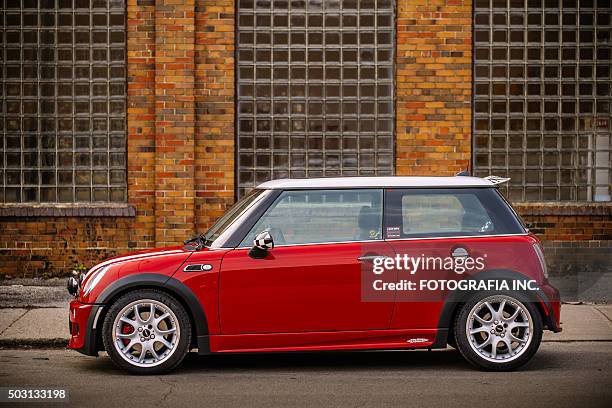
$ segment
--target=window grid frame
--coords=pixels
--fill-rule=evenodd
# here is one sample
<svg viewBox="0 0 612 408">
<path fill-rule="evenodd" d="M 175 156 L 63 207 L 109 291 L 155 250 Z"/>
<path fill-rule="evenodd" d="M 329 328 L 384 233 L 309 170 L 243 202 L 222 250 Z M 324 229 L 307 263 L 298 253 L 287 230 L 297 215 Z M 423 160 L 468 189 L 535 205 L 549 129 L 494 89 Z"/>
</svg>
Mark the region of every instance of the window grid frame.
<svg viewBox="0 0 612 408">
<path fill-rule="evenodd" d="M 53 203 L 127 202 L 127 19 L 125 2 L 121 0 L 99 0 L 82 7 L 84 3 L 77 0 L 74 7 L 54 3 L 52 8 L 41 7 L 38 2 L 35 8 L 26 8 L 22 3 L 15 7 L 6 6 L 2 10 L 3 27 L 1 31 L 2 54 L 2 110 L 0 114 L 2 142 L 0 202 L 14 202 L 40 204 Z M 10 51 L 19 50 L 18 59 L 13 61 L 6 58 Z M 8 77 L 7 70 L 11 67 L 18 67 L 18 76 Z M 31 103 L 35 108 L 33 113 L 23 112 L 24 103 Z M 18 23 L 10 27 L 7 23 L 8 15 L 16 16 Z M 29 119 L 36 123 L 33 130 L 25 128 L 24 121 Z M 35 60 L 24 58 L 24 50 L 35 52 Z M 34 70 L 35 78 L 25 77 L 25 67 Z M 12 103 L 19 109 L 16 115 L 9 112 L 7 106 Z M 9 41 L 8 32 L 18 36 L 19 44 Z M 7 95 L 10 87 L 18 85 L 18 94 Z M 8 156 L 19 157 L 17 164 L 9 164 Z M 25 18 L 36 19 L 36 24 L 25 25 Z M 35 90 L 29 96 L 24 91 L 26 86 Z M 34 139 L 36 144 L 28 147 L 26 139 Z M 34 181 L 28 181 L 26 175 L 36 174 Z M 33 38 L 31 42 L 24 42 L 25 34 Z M 9 175 L 18 176 L 19 181 L 9 180 Z M 20 142 L 9 146 L 10 138 Z M 9 127 L 10 120 L 15 122 L 14 129 Z M 102 177 L 103 182 L 96 182 L 96 177 Z M 28 154 L 36 160 L 27 161 Z M 93 107 L 104 108 L 99 112 Z M 102 130 L 93 128 L 102 125 Z"/>
<path fill-rule="evenodd" d="M 237 147 L 236 151 L 237 187 L 239 196 L 259 182 L 272 177 L 289 177 L 356 175 L 362 172 L 361 153 L 372 155 L 372 167 L 368 168 L 369 174 L 394 174 L 395 84 L 394 70 L 395 42 L 395 10 L 393 1 L 386 2 L 390 6 L 374 10 L 372 26 L 364 29 L 359 18 L 363 15 L 359 5 L 354 9 L 329 8 L 325 3 L 313 10 L 308 5 L 294 10 L 293 2 L 289 1 L 286 8 L 276 9 L 272 3 L 264 12 L 256 7 L 257 2 L 252 2 L 253 8 L 237 7 L 237 39 L 236 54 L 237 68 L 236 129 Z M 383 133 L 388 139 L 386 148 L 379 148 L 379 140 L 376 136 L 378 120 L 387 120 L 390 127 Z M 369 133 L 360 132 L 360 118 L 372 119 L 373 128 Z M 363 49 L 373 51 L 372 62 L 359 64 L 360 54 Z M 373 96 L 359 97 L 361 84 L 372 85 Z M 373 103 L 373 111 L 364 116 L 360 111 L 360 102 Z M 373 144 L 369 149 L 361 149 L 360 135 L 371 137 Z M 346 45 L 342 38 L 345 33 L 355 33 L 357 44 Z M 257 162 L 257 153 L 269 154 L 268 166 L 259 166 Z M 373 80 L 360 81 L 362 69 L 373 69 Z M 269 50 L 270 54 L 265 63 L 258 62 L 256 53 L 261 50 Z M 332 114 L 325 112 L 324 105 L 329 102 L 337 103 L 339 111 Z M 361 33 L 370 33 L 374 41 L 365 47 L 361 45 Z M 263 67 L 270 69 L 270 78 L 259 79 L 256 72 Z M 354 102 L 357 110 L 349 115 L 344 111 L 344 102 Z M 257 18 L 262 15 L 269 16 L 270 26 L 257 26 Z M 268 95 L 262 98 L 257 95 L 257 87 L 262 84 L 268 86 Z M 267 138 L 268 148 L 262 149 L 256 145 L 260 134 Z M 354 63 L 345 63 L 345 50 L 355 51 Z M 389 77 L 383 81 L 378 78 L 378 68 L 389 69 Z M 354 149 L 344 148 L 345 136 L 353 138 L 356 144 Z M 342 129 L 347 119 L 355 121 L 356 129 L 352 131 Z M 354 18 L 357 26 L 346 28 L 343 21 L 346 16 Z M 388 18 L 391 24 L 379 30 L 379 15 Z M 355 79 L 345 79 L 345 68 L 356 69 Z M 293 78 L 291 68 L 303 68 L 303 78 Z M 337 155 L 337 165 L 328 167 L 327 154 Z M 327 120 L 337 120 L 337 129 L 333 131 L 326 130 Z M 253 26 L 243 26 L 239 23 L 244 16 L 252 17 Z M 287 25 L 276 27 L 273 22 L 275 17 L 286 18 Z M 263 44 L 257 42 L 257 34 L 269 34 L 269 41 Z M 292 85 L 303 86 L 303 95 L 292 95 Z M 378 96 L 378 85 L 387 87 L 388 96 L 384 98 Z M 258 130 L 257 119 L 268 121 L 268 130 Z M 287 52 L 287 58 L 279 63 L 274 54 L 278 51 Z M 314 101 L 321 103 L 321 113 L 312 113 L 311 106 Z M 327 17 L 337 16 L 338 26 L 327 26 Z M 379 47 L 379 36 L 388 35 L 388 46 Z M 309 69 L 320 69 L 320 78 L 311 79 Z M 355 86 L 355 96 L 346 96 L 344 87 Z M 241 158 L 241 153 L 250 154 L 251 162 L 246 167 Z M 386 155 L 388 166 L 379 170 L 379 158 Z M 338 69 L 338 78 L 328 78 L 328 68 Z M 251 181 L 241 182 L 241 171 L 250 172 Z M 329 85 L 337 86 L 338 94 L 334 96 L 327 95 Z M 259 103 L 267 103 L 269 111 L 263 114 L 258 112 Z M 292 16 L 303 17 L 303 24 L 298 26 L 292 24 Z M 275 42 L 275 34 L 286 34 L 286 43 Z M 277 136 L 284 138 L 287 145 L 279 148 L 275 145 Z M 241 50 L 251 52 L 251 58 L 245 62 L 241 59 Z M 337 34 L 337 43 L 328 43 L 327 33 Z M 347 169 L 345 159 L 353 157 L 357 165 Z M 321 148 L 314 149 L 308 145 L 317 136 Z M 328 51 L 339 53 L 339 60 L 328 60 Z M 339 143 L 336 148 L 328 149 L 326 145 L 331 138 Z M 310 18 L 321 18 L 319 26 L 309 26 Z M 241 131 L 244 120 L 250 121 L 250 132 Z M 388 114 L 379 111 L 381 101 L 388 104 Z M 278 155 L 284 156 L 284 163 L 280 169 L 275 162 Z M 311 166 L 310 159 L 319 156 L 321 166 Z M 379 61 L 380 50 L 388 53 L 388 61 Z M 311 61 L 311 51 L 320 52 L 320 60 Z M 320 87 L 320 96 L 312 96 L 310 87 Z M 294 60 L 292 51 L 303 52 L 303 59 Z M 285 87 L 286 93 L 279 97 L 275 92 L 277 87 Z M 293 107 L 296 102 L 304 107 L 302 112 L 294 112 Z M 252 94 L 245 94 L 241 89 L 245 85 L 251 86 Z M 243 77 L 242 68 L 250 68 L 250 78 Z M 284 128 L 276 130 L 277 120 L 285 120 Z M 284 103 L 285 111 L 276 112 L 276 104 Z M 294 129 L 295 120 L 302 120 L 302 129 Z M 312 130 L 310 125 L 318 120 L 321 129 Z M 320 34 L 320 41 L 312 44 L 311 36 Z M 297 44 L 293 42 L 296 35 L 303 35 L 303 40 Z M 243 43 L 244 34 L 252 36 L 251 42 Z M 250 139 L 250 146 L 244 147 L 243 136 Z M 278 68 L 288 70 L 280 79 Z M 242 112 L 243 105 L 251 112 Z"/>
<path fill-rule="evenodd" d="M 612 135 L 610 128 L 610 105 L 612 101 L 610 94 L 598 96 L 599 86 L 603 89 L 611 84 L 610 55 L 610 43 L 598 45 L 598 30 L 610 30 L 610 8 L 598 9 L 595 3 L 590 7 L 582 9 L 577 0 L 574 8 L 563 7 L 563 1 L 556 2 L 559 7 L 545 7 L 552 2 L 539 0 L 515 1 L 480 0 L 474 3 L 474 54 L 473 161 L 476 175 L 496 174 L 514 178 L 502 190 L 514 201 L 593 201 L 599 195 L 609 202 L 612 173 L 610 166 Z M 584 27 L 592 32 L 591 41 L 585 46 L 580 37 Z M 568 43 L 562 39 L 567 28 L 573 29 L 575 39 Z M 528 42 L 529 31 L 540 31 L 540 42 Z M 522 41 L 511 41 L 513 29 L 522 30 Z M 494 42 L 494 31 L 505 31 L 505 41 Z M 528 154 L 540 152 L 539 163 L 529 164 Z M 546 35 L 552 31 L 558 33 L 557 42 L 546 41 Z M 582 14 L 591 14 L 592 20 L 590 25 L 581 24 Z M 521 67 L 523 71 L 516 79 L 512 77 L 511 67 Z M 502 164 L 495 166 L 493 154 L 505 155 Z M 504 25 L 495 25 L 495 15 L 505 15 Z M 557 67 L 556 77 L 552 78 L 544 71 L 550 67 Z M 520 147 L 511 148 L 512 137 L 521 137 Z M 580 69 L 586 66 L 592 72 L 586 81 Z M 511 85 L 520 85 L 522 90 L 518 95 L 512 95 Z M 523 119 L 518 131 L 511 129 L 512 121 Z M 522 49 L 522 56 L 513 60 L 512 50 Z M 592 50 L 591 58 L 582 58 L 583 48 Z M 563 157 L 572 152 L 572 164 L 563 163 Z M 564 25 L 564 20 L 573 14 L 575 19 L 574 24 Z M 539 15 L 539 24 L 531 24 L 530 15 Z M 521 109 L 513 112 L 510 103 L 522 103 Z M 503 128 L 494 128 L 494 120 L 503 120 Z M 505 138 L 503 147 L 492 147 L 500 138 Z M 529 112 L 531 103 L 537 102 L 538 112 Z M 566 66 L 574 69 L 570 78 L 563 70 Z M 494 66 L 503 73 L 497 79 L 493 74 Z M 567 85 L 573 86 L 573 94 L 565 95 Z M 548 95 L 546 85 L 557 91 L 555 95 Z M 582 85 L 592 88 L 589 94 L 582 93 Z M 574 51 L 574 60 L 564 59 L 566 49 L 569 56 Z M 494 58 L 495 49 L 503 50 L 500 58 Z M 555 48 L 557 53 L 555 59 L 546 55 Z M 554 20 L 556 15 L 556 24 L 546 25 L 547 17 Z M 495 94 L 495 84 L 504 90 L 502 94 Z M 598 128 L 601 119 L 607 122 L 607 128 Z M 536 181 L 526 180 L 533 177 L 534 171 L 540 172 Z M 600 14 L 604 15 L 603 21 L 607 23 L 602 26 L 598 23 Z M 607 51 L 607 60 L 599 60 L 599 49 L 605 57 Z M 541 141 L 536 147 L 531 144 L 537 136 Z M 538 94 L 530 94 L 530 86 L 539 90 Z M 552 131 L 546 127 L 554 121 L 556 129 Z M 566 124 L 573 121 L 573 130 L 565 129 Z M 520 165 L 512 165 L 510 161 L 516 161 L 520 153 Z M 604 74 L 607 68 L 607 77 L 598 76 L 600 67 Z M 483 166 L 478 165 L 486 156 L 488 164 Z M 539 124 L 538 128 L 530 128 L 530 121 Z M 547 180 L 555 170 L 555 181 Z M 540 54 L 537 58 L 533 58 L 534 49 Z M 521 23 L 513 25 L 512 16 Z M 535 2 L 544 7 L 533 9 Z M 581 112 L 584 104 L 590 112 Z M 573 107 L 573 112 L 563 111 L 568 107 Z M 533 77 L 529 70 L 535 66 Z M 548 110 L 556 104 L 556 111 Z M 547 159 L 557 164 L 546 164 Z M 607 172 L 607 177 L 596 174 Z M 556 147 L 551 143 L 556 137 Z M 485 112 L 483 103 L 487 103 Z"/>
</svg>

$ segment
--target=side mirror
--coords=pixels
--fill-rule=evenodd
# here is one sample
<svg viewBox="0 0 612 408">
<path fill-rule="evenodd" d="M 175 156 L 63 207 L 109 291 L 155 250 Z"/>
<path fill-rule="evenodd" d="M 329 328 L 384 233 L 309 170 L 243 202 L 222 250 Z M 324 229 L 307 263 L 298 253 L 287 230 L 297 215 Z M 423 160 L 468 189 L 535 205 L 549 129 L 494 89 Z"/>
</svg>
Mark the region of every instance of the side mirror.
<svg viewBox="0 0 612 408">
<path fill-rule="evenodd" d="M 253 243 L 253 246 L 249 252 L 249 256 L 255 259 L 262 259 L 266 257 L 268 253 L 268 251 L 274 248 L 274 242 L 272 237 L 268 230 L 264 230 L 255 236 Z"/>
</svg>

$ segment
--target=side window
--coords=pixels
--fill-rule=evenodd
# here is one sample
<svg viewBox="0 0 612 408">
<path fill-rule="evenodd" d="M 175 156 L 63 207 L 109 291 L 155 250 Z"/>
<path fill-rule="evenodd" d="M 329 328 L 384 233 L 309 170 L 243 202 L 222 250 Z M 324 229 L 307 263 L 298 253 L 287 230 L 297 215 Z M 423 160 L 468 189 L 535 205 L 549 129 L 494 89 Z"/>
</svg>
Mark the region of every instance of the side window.
<svg viewBox="0 0 612 408">
<path fill-rule="evenodd" d="M 276 245 L 285 245 L 315 243 L 375 240 L 382 239 L 382 190 L 368 189 L 364 190 L 328 190 L 284 191 L 271 206 L 245 237 L 240 246 L 251 246 L 255 235 L 264 230 L 269 230 Z"/>
<path fill-rule="evenodd" d="M 474 195 L 464 194 L 407 194 L 402 196 L 401 202 L 402 214 L 402 233 L 406 235 L 462 232 L 460 233 L 490 232 L 493 226 L 485 210 Z"/>
<path fill-rule="evenodd" d="M 524 231 L 510 209 L 496 192 L 490 189 L 405 189 L 401 190 L 388 190 L 387 195 L 387 207 L 386 238 L 392 239 L 417 237 L 472 236 L 498 234 L 524 233 Z"/>
</svg>

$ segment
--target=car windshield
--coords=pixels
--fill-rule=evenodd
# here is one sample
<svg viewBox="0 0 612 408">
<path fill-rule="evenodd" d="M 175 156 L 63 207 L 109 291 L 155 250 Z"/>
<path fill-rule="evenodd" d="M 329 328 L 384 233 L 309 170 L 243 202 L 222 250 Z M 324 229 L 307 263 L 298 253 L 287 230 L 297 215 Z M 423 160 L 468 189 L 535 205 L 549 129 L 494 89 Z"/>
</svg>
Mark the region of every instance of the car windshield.
<svg viewBox="0 0 612 408">
<path fill-rule="evenodd" d="M 260 197 L 264 190 L 260 189 L 254 189 L 238 201 L 208 230 L 204 236 L 205 246 L 211 246 L 214 241 L 242 214 Z"/>
</svg>

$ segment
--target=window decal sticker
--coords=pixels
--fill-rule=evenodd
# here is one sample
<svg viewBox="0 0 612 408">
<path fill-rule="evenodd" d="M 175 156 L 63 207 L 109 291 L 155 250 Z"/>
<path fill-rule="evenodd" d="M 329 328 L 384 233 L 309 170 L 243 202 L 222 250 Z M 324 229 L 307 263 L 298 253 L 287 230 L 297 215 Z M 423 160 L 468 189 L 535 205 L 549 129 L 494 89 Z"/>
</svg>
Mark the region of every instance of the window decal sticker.
<svg viewBox="0 0 612 408">
<path fill-rule="evenodd" d="M 400 227 L 398 226 L 389 226 L 386 228 L 387 234 L 387 238 L 390 239 L 400 238 Z"/>
</svg>

